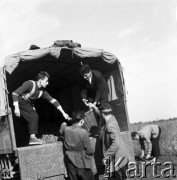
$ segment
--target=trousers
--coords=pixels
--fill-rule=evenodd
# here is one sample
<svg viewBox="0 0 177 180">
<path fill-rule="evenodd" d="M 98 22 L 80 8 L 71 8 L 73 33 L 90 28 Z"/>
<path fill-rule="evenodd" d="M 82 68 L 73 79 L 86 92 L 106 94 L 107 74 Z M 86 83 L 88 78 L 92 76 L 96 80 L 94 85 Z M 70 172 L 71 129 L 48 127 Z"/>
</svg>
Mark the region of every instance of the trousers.
<svg viewBox="0 0 177 180">
<path fill-rule="evenodd" d="M 70 179 L 73 180 L 94 180 L 94 176 L 92 171 L 91 169 L 81 168 L 77 168 L 76 165 L 75 167 L 71 161 L 68 161 L 67 164 L 68 174 Z"/>
<path fill-rule="evenodd" d="M 38 132 L 38 115 L 32 104 L 29 102 L 20 97 L 19 98 L 19 107 L 21 115 L 25 120 L 27 122 L 27 126 L 28 128 L 29 134 L 37 134 Z"/>
</svg>

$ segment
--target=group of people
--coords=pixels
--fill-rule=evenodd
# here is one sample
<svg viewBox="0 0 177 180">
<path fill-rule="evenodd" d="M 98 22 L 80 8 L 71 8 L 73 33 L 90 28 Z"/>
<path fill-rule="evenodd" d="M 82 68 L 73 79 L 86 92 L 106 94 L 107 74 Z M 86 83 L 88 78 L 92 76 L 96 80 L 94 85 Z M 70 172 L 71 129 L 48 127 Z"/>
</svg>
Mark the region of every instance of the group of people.
<svg viewBox="0 0 177 180">
<path fill-rule="evenodd" d="M 85 180 L 94 180 L 94 175 L 92 170 L 93 164 L 92 158 L 94 154 L 95 148 L 93 141 L 96 141 L 96 138 L 92 138 L 92 145 L 89 136 L 88 131 L 82 128 L 82 126 L 84 123 L 84 115 L 80 112 L 74 114 L 71 121 L 73 125 L 69 126 L 64 122 L 61 126 L 60 132 L 64 137 L 64 143 L 66 159 L 66 165 L 68 172 L 68 174 L 71 180 L 76 180 L 80 179 Z M 112 110 L 110 104 L 105 103 L 98 107 L 99 112 L 99 116 L 101 116 L 105 123 L 102 131 L 100 134 L 99 141 L 103 154 L 103 165 L 105 165 L 108 158 L 110 158 L 114 163 L 114 169 L 109 169 L 112 173 L 104 174 L 109 178 L 113 178 L 122 180 L 126 178 L 126 171 L 128 167 L 128 162 L 129 162 L 127 149 L 125 146 L 120 134 L 120 130 L 116 119 L 112 114 Z"/>
<path fill-rule="evenodd" d="M 46 100 L 53 105 L 60 111 L 65 119 L 70 121 L 71 126 L 67 126 L 66 122 L 61 125 L 60 132 L 64 137 L 64 143 L 66 159 L 67 159 L 68 174 L 71 180 L 83 179 L 84 180 L 91 180 L 95 178 L 92 171 L 92 159 L 94 154 L 95 148 L 91 143 L 89 136 L 89 132 L 81 127 L 84 123 L 84 114 L 79 111 L 72 114 L 71 118 L 63 109 L 59 102 L 48 93 L 45 89 L 49 82 L 50 75 L 46 71 L 42 71 L 37 74 L 35 81 L 31 80 L 26 81 L 12 93 L 13 102 L 14 108 L 14 113 L 17 117 L 21 117 L 27 122 L 28 130 L 30 136 L 29 145 L 36 145 L 41 144 L 44 142 L 36 137 L 36 135 L 38 132 L 38 115 L 35 109 L 34 104 L 37 99 L 42 98 Z M 81 98 L 84 104 L 90 108 L 92 108 L 104 122 L 99 134 L 100 134 L 99 142 L 102 148 L 103 154 L 104 156 L 103 161 L 103 165 L 107 158 L 111 158 L 117 163 L 115 168 L 116 170 L 116 177 L 120 177 L 118 178 L 121 179 L 125 178 L 125 171 L 128 164 L 128 153 L 120 134 L 120 131 L 117 120 L 115 118 L 112 114 L 112 109 L 108 101 L 108 86 L 106 81 L 101 72 L 96 70 L 92 70 L 88 64 L 83 64 L 79 71 L 83 79 L 81 86 Z M 92 141 L 97 141 L 93 139 L 92 137 Z"/>
<path fill-rule="evenodd" d="M 70 120 L 71 118 L 69 116 L 63 109 L 59 102 L 48 93 L 45 89 L 49 83 L 50 76 L 47 72 L 43 71 L 40 71 L 36 76 L 36 77 L 35 81 L 31 80 L 26 81 L 19 87 L 14 91 L 12 92 L 12 96 L 14 108 L 14 114 L 18 117 L 22 117 L 26 120 L 30 137 L 29 145 L 42 144 L 42 141 L 35 136 L 38 132 L 38 115 L 34 106 L 35 101 L 40 98 L 43 98 L 56 107 L 56 109 L 60 111 L 66 120 Z M 88 64 L 84 64 L 80 69 L 80 74 L 82 75 L 83 79 L 82 83 L 81 84 L 81 96 L 82 100 L 87 107 L 88 105 L 91 109 L 91 106 L 95 106 L 95 107 L 102 104 L 106 102 L 108 102 L 108 86 L 105 79 L 101 73 L 99 71 L 95 70 L 91 70 L 90 66 Z"/>
<path fill-rule="evenodd" d="M 64 123 L 61 125 L 60 132 L 64 138 L 64 142 L 66 161 L 69 176 L 71 180 L 75 180 L 79 179 L 86 180 L 94 180 L 94 177 L 92 169 L 92 160 L 95 150 L 95 146 L 91 145 L 91 143 L 88 131 L 82 128 L 84 121 L 84 114 L 80 111 L 73 113 L 71 117 L 65 112 L 59 102 L 48 93 L 45 89 L 49 82 L 50 75 L 46 71 L 42 71 L 37 74 L 35 81 L 31 80 L 26 81 L 12 93 L 14 109 L 14 114 L 18 117 L 22 117 L 27 122 L 28 130 L 30 136 L 29 145 L 34 145 L 43 144 L 43 141 L 37 138 L 36 135 L 38 132 L 38 115 L 35 109 L 34 104 L 37 99 L 42 98 L 46 100 L 54 106 L 60 111 L 65 119 L 71 121 L 71 127 Z M 81 86 L 81 98 L 84 104 L 90 108 L 92 108 L 98 116 L 99 121 L 103 122 L 98 124 L 103 124 L 100 126 L 99 141 L 103 154 L 103 164 L 105 164 L 108 158 L 114 161 L 114 174 L 116 179 L 126 179 L 126 171 L 128 167 L 129 157 L 126 147 L 121 137 L 118 123 L 112 113 L 112 109 L 108 101 L 108 86 L 106 80 L 100 72 L 96 70 L 92 70 L 88 64 L 83 64 L 79 71 L 83 79 Z M 139 140 L 142 148 L 142 152 L 141 157 L 148 159 L 150 156 L 159 157 L 159 141 L 161 129 L 155 125 L 147 126 L 137 132 L 132 132 L 132 139 Z M 147 153 L 145 157 L 145 142 L 147 145 Z M 92 138 L 92 142 L 97 140 Z"/>
</svg>

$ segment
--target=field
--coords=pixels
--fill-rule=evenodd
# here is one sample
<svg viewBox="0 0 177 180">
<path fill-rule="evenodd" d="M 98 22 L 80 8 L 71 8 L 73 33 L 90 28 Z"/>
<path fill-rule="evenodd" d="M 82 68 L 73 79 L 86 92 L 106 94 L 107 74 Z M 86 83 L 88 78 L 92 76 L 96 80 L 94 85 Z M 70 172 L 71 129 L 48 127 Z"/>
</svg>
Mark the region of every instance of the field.
<svg viewBox="0 0 177 180">
<path fill-rule="evenodd" d="M 156 124 L 160 126 L 162 130 L 160 141 L 160 145 L 161 155 L 157 161 L 156 164 L 143 162 L 141 161 L 137 161 L 135 166 L 133 163 L 133 167 L 137 166 L 135 167 L 136 171 L 132 169 L 131 176 L 135 175 L 135 177 L 131 177 L 128 179 L 140 180 L 138 179 L 149 180 L 153 180 L 157 179 L 164 180 L 164 179 L 169 180 L 177 180 L 177 118 L 172 119 L 156 121 L 145 123 L 139 123 L 131 124 L 131 131 L 136 131 L 140 129 L 142 127 L 149 124 Z M 136 141 L 134 141 L 134 148 L 135 156 L 138 158 L 141 152 L 139 143 Z M 139 173 L 139 177 L 137 177 L 138 175 Z"/>
</svg>

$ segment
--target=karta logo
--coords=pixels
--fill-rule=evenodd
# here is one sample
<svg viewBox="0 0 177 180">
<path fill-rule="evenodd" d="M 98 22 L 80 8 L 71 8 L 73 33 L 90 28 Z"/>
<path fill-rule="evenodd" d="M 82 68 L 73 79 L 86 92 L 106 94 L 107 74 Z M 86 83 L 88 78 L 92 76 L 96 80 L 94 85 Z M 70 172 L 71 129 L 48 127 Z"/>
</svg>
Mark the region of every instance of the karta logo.
<svg viewBox="0 0 177 180">
<path fill-rule="evenodd" d="M 109 157 L 105 159 L 105 172 L 104 176 L 108 178 L 109 177 L 115 177 L 115 172 L 117 172 L 121 177 L 128 178 L 136 178 L 134 177 L 143 178 L 147 178 L 147 167 L 151 167 L 153 177 L 158 178 L 162 177 L 167 178 L 175 178 L 177 175 L 173 172 L 175 172 L 175 165 L 171 162 L 164 162 L 163 164 L 160 162 L 156 161 L 155 157 L 154 159 L 150 161 L 136 162 L 129 162 L 127 167 L 126 168 L 126 164 L 124 168 L 122 168 L 124 165 L 122 163 L 125 157 L 123 158 L 119 158 L 115 163 L 115 158 L 111 158 Z M 160 169 L 160 172 L 157 172 L 158 167 L 162 167 Z"/>
<path fill-rule="evenodd" d="M 10 177 L 10 171 L 7 169 L 1 169 L 0 172 L 0 178 Z"/>
<path fill-rule="evenodd" d="M 115 157 L 109 158 L 111 157 L 107 157 L 104 162 L 105 166 L 105 172 L 104 177 L 108 178 L 117 176 L 115 174 L 115 172 L 119 173 L 119 176 L 124 177 L 126 177 L 126 170 L 125 172 L 122 168 L 122 163 L 125 158 L 126 157 L 121 158 L 121 157 L 116 161 L 115 162 Z"/>
<path fill-rule="evenodd" d="M 152 168 L 152 173 L 153 177 L 158 178 L 162 177 L 167 178 L 175 178 L 176 176 L 177 175 L 173 172 L 175 171 L 174 164 L 171 162 L 165 162 L 162 164 L 161 162 L 157 162 L 154 157 L 154 159 L 153 160 L 144 162 L 138 162 L 140 163 L 134 162 L 129 162 L 128 167 L 128 169 L 126 171 L 126 176 L 129 178 L 136 178 L 134 177 L 142 178 L 146 178 L 147 176 L 147 168 L 148 166 Z M 158 166 L 163 167 L 160 170 L 160 172 L 157 172 L 157 168 Z"/>
</svg>

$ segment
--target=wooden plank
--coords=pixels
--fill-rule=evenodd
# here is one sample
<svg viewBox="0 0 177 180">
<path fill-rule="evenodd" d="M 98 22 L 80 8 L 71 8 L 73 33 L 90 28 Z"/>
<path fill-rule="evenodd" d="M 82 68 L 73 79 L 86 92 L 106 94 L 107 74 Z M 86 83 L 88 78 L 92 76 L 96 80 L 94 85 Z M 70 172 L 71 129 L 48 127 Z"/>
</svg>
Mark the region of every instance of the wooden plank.
<svg viewBox="0 0 177 180">
<path fill-rule="evenodd" d="M 59 180 L 63 177 L 64 177 L 65 170 L 64 159 L 63 150 L 63 146 L 62 142 L 58 142 L 56 143 L 52 143 L 40 145 L 17 148 L 18 155 L 19 161 L 20 172 L 21 180 L 39 180 L 39 178 L 49 179 L 54 180 Z"/>
<path fill-rule="evenodd" d="M 2 116 L 0 119 L 0 154 L 12 153 L 15 149 L 16 151 L 16 144 L 14 130 L 12 118 L 11 112 L 10 114 L 9 112 L 8 116 Z"/>
<path fill-rule="evenodd" d="M 0 154 L 4 154 L 8 152 L 8 153 L 11 152 L 12 148 L 10 133 L 9 125 L 7 116 L 3 116 L 3 118 L 0 118 Z"/>
<path fill-rule="evenodd" d="M 13 121 L 12 116 L 12 112 L 10 108 L 9 107 L 9 112 L 8 116 L 9 126 L 10 134 L 12 147 L 12 151 L 15 151 L 17 149 L 16 144 L 15 134 L 14 129 Z"/>
</svg>

